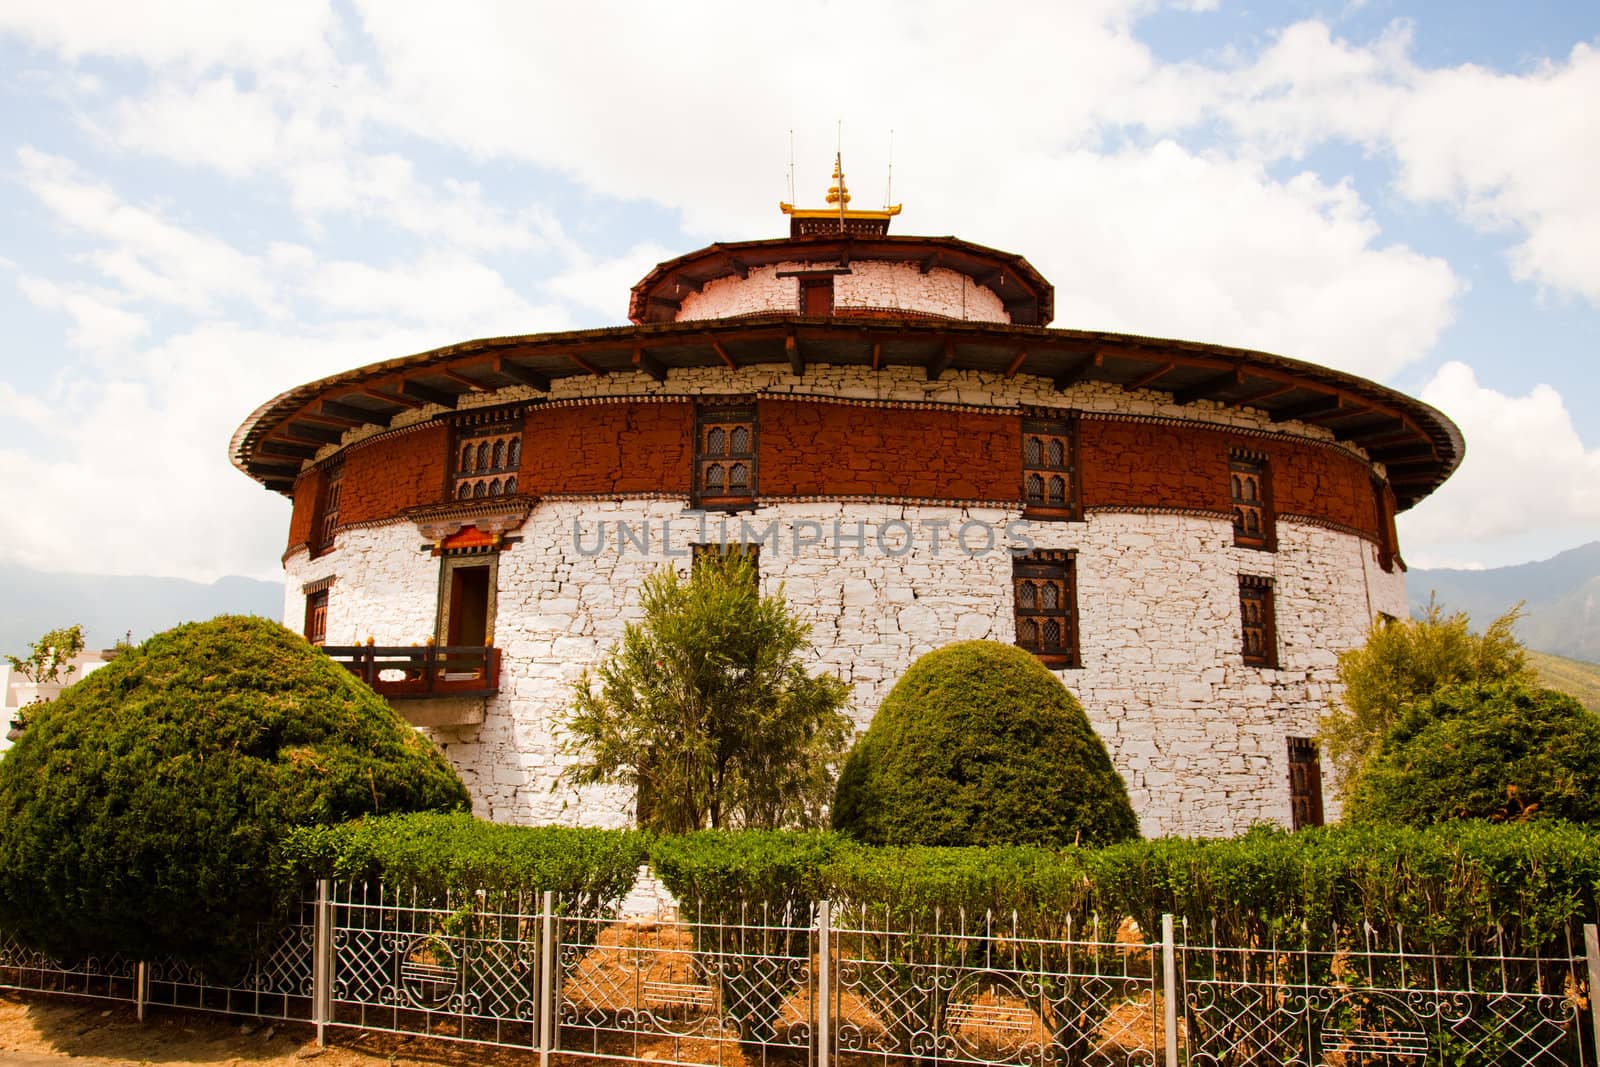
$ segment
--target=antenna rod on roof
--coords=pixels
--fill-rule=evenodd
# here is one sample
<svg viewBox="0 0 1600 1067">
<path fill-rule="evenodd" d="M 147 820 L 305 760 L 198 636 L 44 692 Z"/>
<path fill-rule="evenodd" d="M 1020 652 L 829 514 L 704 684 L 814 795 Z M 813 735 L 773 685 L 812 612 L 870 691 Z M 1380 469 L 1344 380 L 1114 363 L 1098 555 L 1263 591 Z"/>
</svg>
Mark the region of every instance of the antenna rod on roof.
<svg viewBox="0 0 1600 1067">
<path fill-rule="evenodd" d="M 894 131 L 891 127 L 889 135 L 888 174 L 884 204 L 885 211 L 892 203 L 892 181 L 894 138 Z"/>
<path fill-rule="evenodd" d="M 838 176 L 839 202 L 839 229 L 842 234 L 846 230 L 845 219 L 846 202 L 845 191 L 846 187 L 842 163 L 842 118 L 837 120 L 836 133 L 836 172 Z"/>
<path fill-rule="evenodd" d="M 790 138 L 789 183 L 789 199 L 791 204 L 795 202 L 796 198 L 795 193 L 795 163 L 794 140 L 794 131 L 792 127 L 789 132 Z"/>
</svg>

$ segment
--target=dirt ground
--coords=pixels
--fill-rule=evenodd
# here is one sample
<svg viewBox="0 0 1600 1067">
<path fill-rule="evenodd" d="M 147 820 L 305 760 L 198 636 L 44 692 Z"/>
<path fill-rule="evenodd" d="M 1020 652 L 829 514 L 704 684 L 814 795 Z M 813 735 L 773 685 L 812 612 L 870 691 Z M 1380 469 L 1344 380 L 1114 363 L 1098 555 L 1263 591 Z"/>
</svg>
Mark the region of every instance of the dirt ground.
<svg viewBox="0 0 1600 1067">
<path fill-rule="evenodd" d="M 151 1007 L 143 1024 L 137 1020 L 132 1006 L 115 1006 L 102 1001 L 9 991 L 0 994 L 0 1064 L 9 1067 L 48 1067 L 67 1062 L 94 1065 L 148 1064 L 169 1067 L 240 1065 L 247 1067 L 372 1067 L 396 1065 L 527 1067 L 538 1064 L 537 1054 L 387 1035 L 364 1035 L 342 1030 L 330 1031 L 328 1047 L 318 1048 L 311 1025 L 246 1021 L 219 1015 Z"/>
</svg>

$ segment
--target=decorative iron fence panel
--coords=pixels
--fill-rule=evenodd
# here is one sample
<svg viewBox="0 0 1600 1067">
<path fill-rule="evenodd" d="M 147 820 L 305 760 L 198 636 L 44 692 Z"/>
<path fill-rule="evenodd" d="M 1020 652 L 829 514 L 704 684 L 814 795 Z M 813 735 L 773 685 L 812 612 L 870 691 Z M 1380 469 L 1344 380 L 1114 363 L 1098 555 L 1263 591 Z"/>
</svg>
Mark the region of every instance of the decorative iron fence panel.
<svg viewBox="0 0 1600 1067">
<path fill-rule="evenodd" d="M 1197 941 L 1189 930 L 1179 947 L 1187 1060 L 1196 1067 L 1479 1064 L 1497 1067 L 1567 1067 L 1594 1064 L 1592 1045 L 1582 1032 L 1592 1021 L 1587 960 L 1569 930 L 1560 955 L 1536 956 L 1507 952 L 1503 936 L 1491 938 L 1474 954 L 1441 953 L 1426 945 L 1407 945 L 1403 929 L 1386 938 L 1370 927 L 1357 931 L 1333 931 L 1326 949 L 1310 950 L 1280 944 L 1244 948 Z"/>
<path fill-rule="evenodd" d="M 830 930 L 838 959 L 832 1010 L 841 1065 L 871 1057 L 892 1061 L 933 1061 L 990 1065 L 1153 1065 L 1161 1050 L 1159 944 L 1148 944 L 1134 926 L 1095 922 L 1076 930 L 1067 922 L 1060 938 L 1041 938 L 1018 928 L 1015 918 L 937 914 L 924 930 L 892 922 L 888 908 L 855 907 L 837 915 Z"/>
<path fill-rule="evenodd" d="M 0 987 L 167 1006 L 315 1023 L 319 1040 L 330 1025 L 537 1050 L 545 1067 L 552 1053 L 698 1067 L 933 1063 L 1062 1067 L 1350 1067 L 1458 1065 L 1598 1067 L 1600 934 L 1592 923 L 1535 953 L 1494 932 L 1460 952 L 1411 943 L 1402 931 L 1331 931 L 1311 944 L 1235 944 L 1166 920 L 1156 940 L 1128 922 L 1024 929 L 1013 917 L 937 914 L 925 923 L 901 922 L 889 905 L 835 907 L 825 900 L 782 915 L 757 909 L 651 918 L 582 913 L 550 894 L 466 892 L 430 897 L 408 888 L 324 882 L 287 927 L 263 939 L 255 962 L 238 975 L 218 975 L 169 960 L 135 961 L 112 955 L 60 961 L 0 933 Z"/>
</svg>

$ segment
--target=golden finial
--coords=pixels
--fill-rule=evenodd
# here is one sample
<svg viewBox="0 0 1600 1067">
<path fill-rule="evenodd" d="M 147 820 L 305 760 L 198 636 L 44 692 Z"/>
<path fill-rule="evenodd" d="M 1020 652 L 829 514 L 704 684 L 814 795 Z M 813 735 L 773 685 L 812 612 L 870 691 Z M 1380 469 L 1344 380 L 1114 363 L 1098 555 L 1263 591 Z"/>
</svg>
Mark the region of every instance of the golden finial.
<svg viewBox="0 0 1600 1067">
<path fill-rule="evenodd" d="M 851 197 L 845 185 L 842 173 L 842 157 L 836 155 L 836 160 L 832 175 L 833 183 L 826 196 L 826 202 L 831 205 L 840 205 L 842 199 L 843 206 L 848 206 Z"/>
</svg>

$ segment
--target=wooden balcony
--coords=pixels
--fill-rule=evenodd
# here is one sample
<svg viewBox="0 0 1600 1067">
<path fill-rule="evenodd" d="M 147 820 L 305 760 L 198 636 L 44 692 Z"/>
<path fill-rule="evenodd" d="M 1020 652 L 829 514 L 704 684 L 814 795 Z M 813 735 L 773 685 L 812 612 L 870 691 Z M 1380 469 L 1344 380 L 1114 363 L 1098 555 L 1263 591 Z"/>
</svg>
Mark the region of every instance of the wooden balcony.
<svg viewBox="0 0 1600 1067">
<path fill-rule="evenodd" d="M 448 697 L 487 697 L 498 693 L 501 654 L 498 648 L 478 646 L 412 646 L 398 647 L 359 645 L 355 646 L 324 646 L 323 651 L 333 660 L 342 664 L 379 694 L 392 701 Z"/>
</svg>

